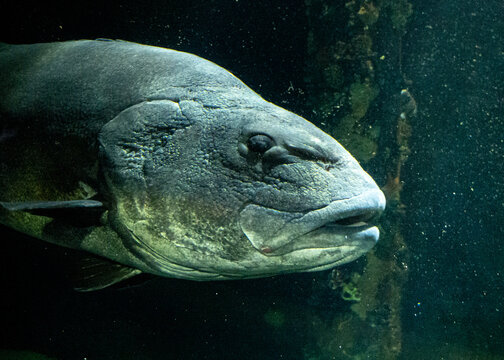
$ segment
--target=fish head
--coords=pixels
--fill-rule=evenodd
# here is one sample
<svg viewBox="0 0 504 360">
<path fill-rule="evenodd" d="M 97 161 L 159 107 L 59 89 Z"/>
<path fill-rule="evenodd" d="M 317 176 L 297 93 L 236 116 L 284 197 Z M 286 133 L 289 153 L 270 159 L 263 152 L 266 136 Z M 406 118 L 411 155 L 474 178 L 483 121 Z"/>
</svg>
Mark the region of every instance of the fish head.
<svg viewBox="0 0 504 360">
<path fill-rule="evenodd" d="M 122 237 L 125 245 L 144 265 L 144 271 L 166 276 L 200 280 L 264 277 L 282 273 L 323 270 L 354 260 L 372 248 L 379 236 L 378 228 L 368 222 L 385 208 L 385 197 L 373 180 L 336 140 L 303 118 L 264 100 L 257 95 L 248 92 L 222 101 L 225 94 L 219 95 L 220 102 L 203 100 L 160 100 L 147 102 L 128 108 L 103 127 L 100 136 L 101 167 L 110 204 L 108 218 L 111 225 Z"/>
</svg>

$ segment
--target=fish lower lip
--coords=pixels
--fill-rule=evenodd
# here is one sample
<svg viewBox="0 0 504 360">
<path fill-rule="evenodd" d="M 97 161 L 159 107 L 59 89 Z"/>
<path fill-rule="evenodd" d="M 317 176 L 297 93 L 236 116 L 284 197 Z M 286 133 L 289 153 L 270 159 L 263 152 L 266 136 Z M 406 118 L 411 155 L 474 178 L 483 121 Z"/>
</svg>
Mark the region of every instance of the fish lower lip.
<svg viewBox="0 0 504 360">
<path fill-rule="evenodd" d="M 262 254 L 268 256 L 277 256 L 286 254 L 301 250 L 325 249 L 329 250 L 343 247 L 354 246 L 370 249 L 378 239 L 378 229 L 373 225 L 362 222 L 349 225 L 340 225 L 332 223 L 324 225 L 309 232 L 292 242 L 280 248 L 276 249 L 266 248 L 261 250 Z"/>
</svg>

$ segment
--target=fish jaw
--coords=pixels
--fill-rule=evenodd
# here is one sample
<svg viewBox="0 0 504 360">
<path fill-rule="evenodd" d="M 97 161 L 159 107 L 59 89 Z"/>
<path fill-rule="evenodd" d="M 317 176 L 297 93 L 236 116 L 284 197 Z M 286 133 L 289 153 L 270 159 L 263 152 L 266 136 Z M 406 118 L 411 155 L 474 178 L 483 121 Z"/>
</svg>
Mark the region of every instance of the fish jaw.
<svg viewBox="0 0 504 360">
<path fill-rule="evenodd" d="M 360 247 L 369 250 L 379 238 L 379 230 L 366 222 L 382 211 L 385 206 L 385 198 L 380 189 L 368 191 L 362 194 L 346 199 L 335 200 L 328 205 L 319 209 L 303 212 L 297 212 L 293 213 L 265 208 L 261 206 L 252 204 L 245 206 L 240 215 L 240 222 L 242 230 L 254 248 L 258 251 L 268 256 L 281 256 L 291 252 L 306 249 L 328 249 L 350 244 L 355 247 Z"/>
</svg>

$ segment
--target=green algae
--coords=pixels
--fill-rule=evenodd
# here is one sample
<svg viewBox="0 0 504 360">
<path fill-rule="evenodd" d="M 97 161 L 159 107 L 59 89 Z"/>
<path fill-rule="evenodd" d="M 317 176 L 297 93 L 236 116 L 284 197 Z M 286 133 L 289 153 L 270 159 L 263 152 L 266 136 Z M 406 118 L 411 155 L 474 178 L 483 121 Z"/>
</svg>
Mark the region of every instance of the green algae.
<svg viewBox="0 0 504 360">
<path fill-rule="evenodd" d="M 368 80 L 362 82 L 358 81 L 351 84 L 349 90 L 351 106 L 351 112 L 340 120 L 337 126 L 332 131 L 333 134 L 359 161 L 366 162 L 375 156 L 378 150 L 377 140 L 379 135 L 379 130 L 372 127 L 363 127 L 359 122 L 367 113 L 371 104 L 378 95 L 379 91 L 377 87 Z"/>
<path fill-rule="evenodd" d="M 0 359 L 3 360 L 56 360 L 56 359 L 39 353 L 31 352 L 33 351 L 21 350 L 0 350 Z"/>
<path fill-rule="evenodd" d="M 264 315 L 264 321 L 270 326 L 276 329 L 280 328 L 284 325 L 286 320 L 286 316 L 284 312 L 278 309 L 269 308 L 267 311 Z"/>
<path fill-rule="evenodd" d="M 346 301 L 356 302 L 360 302 L 361 300 L 361 293 L 357 285 L 357 283 L 360 277 L 360 274 L 356 273 L 354 273 L 350 281 L 346 283 L 343 284 L 341 294 L 341 298 Z"/>
<path fill-rule="evenodd" d="M 359 18 L 366 26 L 370 26 L 374 24 L 378 19 L 380 14 L 379 13 L 379 8 L 376 7 L 373 2 L 364 2 L 361 6 L 357 14 Z"/>
</svg>

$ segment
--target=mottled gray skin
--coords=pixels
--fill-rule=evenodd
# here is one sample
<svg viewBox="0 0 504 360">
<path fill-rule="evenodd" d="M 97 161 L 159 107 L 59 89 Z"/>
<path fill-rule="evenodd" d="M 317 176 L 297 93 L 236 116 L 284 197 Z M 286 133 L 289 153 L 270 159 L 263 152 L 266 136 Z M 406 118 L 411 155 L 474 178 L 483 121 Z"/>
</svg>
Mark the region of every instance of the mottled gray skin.
<svg viewBox="0 0 504 360">
<path fill-rule="evenodd" d="M 2 223 L 47 241 L 97 254 L 145 272 L 165 276 L 202 280 L 259 277 L 288 272 L 322 270 L 353 260 L 370 249 L 379 237 L 377 228 L 362 222 L 385 207 L 384 196 L 370 176 L 363 171 L 355 159 L 334 139 L 304 119 L 263 99 L 226 70 L 197 56 L 172 50 L 119 41 L 74 41 L 58 43 L 0 46 L 0 130 L 7 134 L 0 143 L 0 202 L 83 199 L 93 195 L 93 188 L 106 206 L 100 224 L 80 228 L 65 221 L 19 212 L 0 211 Z M 250 142 L 270 138 L 267 148 L 255 149 Z"/>
</svg>

